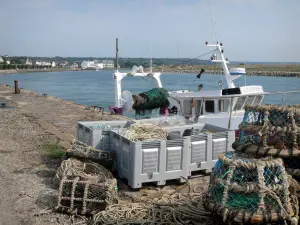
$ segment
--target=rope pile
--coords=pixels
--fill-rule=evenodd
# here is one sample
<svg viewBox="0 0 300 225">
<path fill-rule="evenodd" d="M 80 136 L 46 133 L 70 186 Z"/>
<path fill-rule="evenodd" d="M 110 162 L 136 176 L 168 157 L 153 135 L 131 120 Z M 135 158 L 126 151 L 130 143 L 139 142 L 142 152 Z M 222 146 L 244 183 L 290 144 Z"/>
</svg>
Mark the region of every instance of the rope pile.
<svg viewBox="0 0 300 225">
<path fill-rule="evenodd" d="M 141 93 L 138 95 L 133 95 L 133 100 L 134 102 L 132 107 L 136 112 L 136 114 L 142 115 L 151 114 L 152 110 L 155 109 L 163 107 L 168 107 L 170 103 L 169 104 L 168 97 L 168 93 L 166 89 L 162 88 L 154 88 L 146 92 Z"/>
<path fill-rule="evenodd" d="M 140 141 L 151 140 L 167 140 L 168 134 L 167 132 L 160 127 L 156 125 L 152 124 L 134 124 L 127 128 L 123 136 L 129 140 L 136 142 Z"/>
<path fill-rule="evenodd" d="M 117 204 L 109 206 L 104 210 L 93 216 L 93 224 L 95 225 L 130 224 L 143 224 L 147 225 L 162 224 L 194 224 L 198 222 L 202 224 L 211 221 L 210 212 L 205 211 L 201 202 L 203 187 L 200 188 L 197 193 L 193 193 L 188 182 L 187 184 L 189 188 L 189 193 L 178 193 L 184 186 L 176 190 L 162 190 L 152 194 L 148 192 L 147 196 L 144 196 L 132 203 L 128 204 Z M 199 187 L 197 187 L 192 190 L 196 192 Z"/>
<path fill-rule="evenodd" d="M 299 218 L 299 207 L 296 192 L 291 190 L 297 190 L 299 187 L 296 181 L 291 178 L 286 172 L 281 158 L 263 158 L 259 159 L 251 158 L 245 155 L 230 153 L 221 153 L 219 159 L 211 176 L 209 189 L 205 197 L 204 204 L 205 208 L 222 217 L 224 222 L 233 221 L 239 223 L 268 223 L 284 221 L 288 221 L 294 225 L 298 224 Z"/>
</svg>

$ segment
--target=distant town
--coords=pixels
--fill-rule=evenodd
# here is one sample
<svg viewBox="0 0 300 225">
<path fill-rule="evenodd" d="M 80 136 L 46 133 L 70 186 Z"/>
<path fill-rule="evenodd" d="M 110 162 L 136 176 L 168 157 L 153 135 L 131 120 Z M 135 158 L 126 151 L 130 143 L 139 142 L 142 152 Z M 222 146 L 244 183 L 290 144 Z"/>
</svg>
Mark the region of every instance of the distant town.
<svg viewBox="0 0 300 225">
<path fill-rule="evenodd" d="M 114 68 L 115 64 L 113 60 L 105 59 L 88 59 L 80 61 L 76 61 L 64 58 L 59 57 L 51 58 L 44 58 L 22 57 L 16 57 L 0 56 L 0 69 L 4 70 L 11 69 L 41 69 L 46 68 L 44 69 L 53 68 L 74 68 L 91 69 L 95 69 Z"/>
<path fill-rule="evenodd" d="M 73 57 L 60 57 L 58 56 L 50 58 L 46 57 L 37 57 L 15 56 L 0 55 L 0 70 L 19 69 L 41 69 L 58 68 L 91 69 L 111 69 L 115 67 L 116 63 L 115 58 L 111 58 Z M 182 64 L 183 65 L 196 65 L 211 64 L 209 61 L 205 60 L 183 58 L 179 59 L 165 58 L 154 58 L 153 61 L 153 67 L 160 66 L 169 66 Z M 120 68 L 131 68 L 135 65 L 141 65 L 145 68 L 150 66 L 150 58 L 124 58 L 120 57 L 118 63 Z"/>
</svg>

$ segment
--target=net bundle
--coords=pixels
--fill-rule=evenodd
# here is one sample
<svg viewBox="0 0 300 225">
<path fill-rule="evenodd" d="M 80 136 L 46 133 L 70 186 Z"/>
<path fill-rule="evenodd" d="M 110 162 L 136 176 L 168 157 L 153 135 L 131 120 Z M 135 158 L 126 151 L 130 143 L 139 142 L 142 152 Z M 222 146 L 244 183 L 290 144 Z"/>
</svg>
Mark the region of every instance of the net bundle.
<svg viewBox="0 0 300 225">
<path fill-rule="evenodd" d="M 117 183 L 116 179 L 108 179 L 104 182 L 97 183 L 86 180 L 80 177 L 71 178 L 64 176 L 61 181 L 59 189 L 58 202 L 56 209 L 57 211 L 65 213 L 87 215 L 93 215 L 100 211 L 105 209 L 109 205 L 118 203 Z"/>
<path fill-rule="evenodd" d="M 271 223 L 288 221 L 292 224 L 298 224 L 299 216 L 298 218 L 299 209 L 298 200 L 296 196 L 297 183 L 286 173 L 282 160 L 279 158 L 274 159 L 270 157 L 257 159 L 240 154 L 234 153 L 221 153 L 210 179 L 209 189 L 204 199 L 204 207 L 213 213 L 218 215 L 222 218 L 224 222 L 235 222 L 241 224 L 254 223 Z"/>
<path fill-rule="evenodd" d="M 245 106 L 245 113 L 243 121 L 239 127 L 239 137 L 235 144 L 237 149 L 250 153 L 255 153 L 259 155 L 267 155 L 278 156 L 282 158 L 300 157 L 300 106 L 286 106 L 282 107 L 273 105 L 266 105 L 262 106 Z"/>
<path fill-rule="evenodd" d="M 154 88 L 146 92 L 141 93 L 138 95 L 133 95 L 133 97 L 134 103 L 132 107 L 136 112 L 136 114 L 142 115 L 151 114 L 152 110 L 157 109 L 163 107 L 168 107 L 170 103 L 169 104 L 168 97 L 168 93 L 166 89 L 162 88 Z"/>
</svg>

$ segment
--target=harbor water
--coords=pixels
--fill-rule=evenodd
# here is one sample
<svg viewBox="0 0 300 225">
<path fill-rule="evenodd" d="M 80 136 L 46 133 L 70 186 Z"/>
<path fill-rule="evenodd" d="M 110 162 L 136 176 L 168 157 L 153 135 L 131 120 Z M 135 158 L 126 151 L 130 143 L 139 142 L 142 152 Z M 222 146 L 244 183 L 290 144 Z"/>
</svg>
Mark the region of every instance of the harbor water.
<svg viewBox="0 0 300 225">
<path fill-rule="evenodd" d="M 0 83 L 5 84 L 14 85 L 14 80 L 19 80 L 19 87 L 41 93 L 43 93 L 70 101 L 89 106 L 94 105 L 102 107 L 108 111 L 108 107 L 114 105 L 114 87 L 113 70 L 96 71 L 41 72 L 22 74 L 4 75 L 0 75 Z M 187 74 L 181 73 L 177 74 L 171 73 L 163 73 L 161 76 L 163 87 L 170 91 L 173 90 L 182 90 L 190 89 L 196 91 L 199 84 L 204 84 L 204 90 L 220 89 L 218 82 L 223 79 L 221 75 L 202 74 L 201 79 L 195 79 L 197 74 Z M 275 92 L 300 91 L 300 79 L 291 77 L 250 76 L 246 76 L 235 80 L 236 86 L 253 85 L 262 85 L 265 92 Z M 132 94 L 137 94 L 155 87 L 153 79 L 146 77 L 125 77 L 122 82 L 122 90 L 129 90 Z M 281 104 L 282 99 L 280 95 L 265 96 L 264 103 L 271 104 Z M 300 104 L 300 98 L 299 94 L 285 96 L 285 104 Z"/>
</svg>

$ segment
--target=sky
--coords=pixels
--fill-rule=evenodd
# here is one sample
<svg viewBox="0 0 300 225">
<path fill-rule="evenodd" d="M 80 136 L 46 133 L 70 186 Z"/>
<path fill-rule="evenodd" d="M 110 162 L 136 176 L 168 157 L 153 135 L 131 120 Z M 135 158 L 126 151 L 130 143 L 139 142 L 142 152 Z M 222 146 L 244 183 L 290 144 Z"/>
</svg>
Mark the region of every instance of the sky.
<svg viewBox="0 0 300 225">
<path fill-rule="evenodd" d="M 212 50 L 204 45 L 206 41 L 213 42 L 217 40 L 225 45 L 225 56 L 232 61 L 277 62 L 300 62 L 300 0 L 0 0 L 0 55 L 9 55 L 44 56 L 51 57 L 55 56 L 88 57 L 115 57 L 115 39 L 119 38 L 119 57 L 151 57 L 193 58 Z"/>
</svg>

